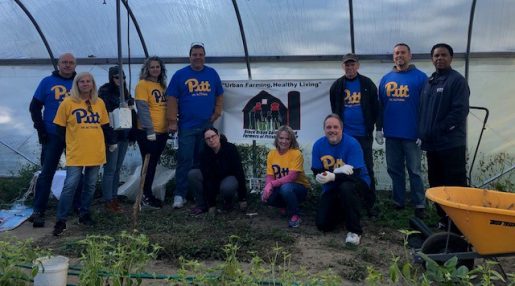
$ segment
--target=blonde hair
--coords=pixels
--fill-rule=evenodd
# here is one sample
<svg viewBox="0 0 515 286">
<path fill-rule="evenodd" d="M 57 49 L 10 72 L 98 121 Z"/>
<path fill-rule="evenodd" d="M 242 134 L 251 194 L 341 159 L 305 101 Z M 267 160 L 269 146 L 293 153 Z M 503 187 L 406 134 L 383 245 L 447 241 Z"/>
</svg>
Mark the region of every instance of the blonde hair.
<svg viewBox="0 0 515 286">
<path fill-rule="evenodd" d="M 79 102 L 81 101 L 80 95 L 80 91 L 78 85 L 78 81 L 83 78 L 83 77 L 88 76 L 91 78 L 93 86 L 92 85 L 92 89 L 90 92 L 90 99 L 92 103 L 96 103 L 97 99 L 98 99 L 97 86 L 94 78 L 92 74 L 88 72 L 81 72 L 75 76 L 70 93 L 70 96 L 74 102 Z"/>
<path fill-rule="evenodd" d="M 165 89 L 167 88 L 167 81 L 166 83 L 167 76 L 167 72 L 166 67 L 164 62 L 160 57 L 156 56 L 151 56 L 145 60 L 142 66 L 140 71 L 139 78 L 141 80 L 147 80 L 150 76 L 149 70 L 151 62 L 154 61 L 158 62 L 161 68 L 161 72 L 157 80 L 160 85 Z"/>
<path fill-rule="evenodd" d="M 277 150 L 279 150 L 279 136 L 281 132 L 285 132 L 288 134 L 290 141 L 290 145 L 289 149 L 299 149 L 299 145 L 297 141 L 296 136 L 292 128 L 286 125 L 283 125 L 278 128 L 275 134 L 275 137 L 274 144 Z"/>
</svg>

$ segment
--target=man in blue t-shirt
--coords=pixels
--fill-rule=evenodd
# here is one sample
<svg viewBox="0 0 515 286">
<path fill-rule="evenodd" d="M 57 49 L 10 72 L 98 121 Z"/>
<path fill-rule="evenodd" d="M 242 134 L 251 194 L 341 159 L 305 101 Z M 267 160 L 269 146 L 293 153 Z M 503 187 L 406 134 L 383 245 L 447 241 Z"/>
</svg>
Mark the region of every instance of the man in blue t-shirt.
<svg viewBox="0 0 515 286">
<path fill-rule="evenodd" d="M 379 101 L 380 105 L 376 136 L 377 143 L 383 144 L 383 135 L 386 140 L 386 154 L 387 170 L 392 180 L 392 191 L 393 203 L 398 210 L 405 207 L 405 167 L 407 168 L 410 180 L 411 202 L 415 207 L 415 215 L 420 218 L 424 218 L 425 200 L 425 195 L 423 182 L 421 174 L 421 156 L 420 141 L 418 137 L 418 126 L 420 93 L 427 80 L 427 76 L 410 63 L 412 57 L 409 46 L 403 42 L 394 46 L 393 52 L 394 68 L 382 78 L 379 87 Z"/>
<path fill-rule="evenodd" d="M 221 116 L 223 101 L 223 89 L 219 75 L 213 68 L 205 65 L 205 49 L 202 43 L 193 43 L 189 53 L 190 65 L 179 70 L 174 74 L 166 91 L 167 99 L 167 117 L 169 130 L 173 133 L 178 131 L 178 143 L 179 147 L 177 155 L 176 186 L 173 208 L 183 208 L 188 188 L 188 173 L 192 167 L 198 164 L 198 156 L 203 145 L 203 130 L 210 126 Z"/>
<path fill-rule="evenodd" d="M 41 161 L 42 169 L 36 184 L 33 205 L 34 211 L 30 219 L 33 223 L 33 227 L 44 227 L 45 219 L 44 219 L 53 178 L 55 173 L 61 156 L 65 146 L 64 140 L 58 137 L 55 125 L 53 121 L 58 108 L 64 97 L 69 95 L 75 75 L 76 61 L 74 56 L 70 53 L 65 53 L 59 57 L 58 64 L 58 71 L 54 71 L 51 75 L 44 78 L 37 87 L 30 105 L 30 111 L 34 126 L 38 134 L 39 142 L 42 146 L 41 157 Z"/>
<path fill-rule="evenodd" d="M 338 114 L 329 114 L 324 121 L 324 128 L 325 136 L 319 139 L 314 143 L 312 151 L 312 170 L 317 182 L 323 185 L 323 190 L 320 198 L 319 207 L 317 211 L 316 222 L 317 228 L 322 231 L 329 231 L 335 228 L 343 214 L 345 221 L 345 226 L 348 232 L 345 240 L 346 244 L 359 245 L 362 232 L 360 221 L 361 202 L 360 197 L 369 192 L 371 181 L 367 171 L 360 145 L 353 137 L 343 133 L 343 123 Z"/>
<path fill-rule="evenodd" d="M 344 56 L 342 62 L 342 68 L 345 74 L 334 82 L 330 89 L 330 100 L 332 112 L 341 116 L 344 124 L 345 134 L 352 136 L 358 141 L 363 151 L 365 161 L 371 182 L 370 187 L 370 192 L 364 194 L 364 206 L 370 218 L 377 216 L 377 211 L 373 207 L 376 199 L 375 190 L 375 182 L 373 166 L 373 133 L 378 114 L 378 107 L 377 88 L 371 79 L 357 72 L 360 66 L 359 59 L 355 54 L 349 53 Z"/>
</svg>

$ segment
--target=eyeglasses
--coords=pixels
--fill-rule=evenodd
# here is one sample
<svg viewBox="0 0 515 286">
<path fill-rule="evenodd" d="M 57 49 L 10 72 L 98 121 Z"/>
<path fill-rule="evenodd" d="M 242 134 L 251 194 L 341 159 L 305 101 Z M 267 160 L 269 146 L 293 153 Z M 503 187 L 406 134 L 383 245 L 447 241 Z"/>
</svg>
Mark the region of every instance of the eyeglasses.
<svg viewBox="0 0 515 286">
<path fill-rule="evenodd" d="M 204 141 L 209 141 L 217 137 L 218 135 L 219 134 L 214 134 L 214 135 L 207 137 L 203 138 L 206 140 Z"/>
<path fill-rule="evenodd" d="M 191 48 L 197 47 L 201 47 L 204 48 L 204 43 L 200 42 L 195 42 L 191 43 Z"/>
<path fill-rule="evenodd" d="M 86 100 L 87 107 L 88 113 L 89 111 L 92 115 L 93 113 L 93 111 L 91 103 L 89 100 Z"/>
</svg>

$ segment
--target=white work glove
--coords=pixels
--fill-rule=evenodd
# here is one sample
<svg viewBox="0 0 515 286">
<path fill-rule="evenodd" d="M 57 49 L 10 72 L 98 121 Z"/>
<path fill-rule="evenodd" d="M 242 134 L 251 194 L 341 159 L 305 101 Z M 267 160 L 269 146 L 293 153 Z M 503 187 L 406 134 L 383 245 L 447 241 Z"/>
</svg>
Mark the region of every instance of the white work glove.
<svg viewBox="0 0 515 286">
<path fill-rule="evenodd" d="M 114 152 L 118 147 L 118 145 L 116 144 L 112 144 L 114 145 L 109 145 L 108 149 L 110 153 L 111 152 Z"/>
<path fill-rule="evenodd" d="M 421 139 L 417 138 L 416 143 L 417 146 L 420 147 L 421 147 L 422 142 Z"/>
<path fill-rule="evenodd" d="M 384 135 L 383 131 L 376 131 L 375 139 L 378 144 L 381 145 L 384 143 Z"/>
<path fill-rule="evenodd" d="M 353 173 L 353 166 L 346 164 L 344 165 L 333 170 L 333 171 L 335 174 L 340 173 L 342 173 L 346 175 L 352 175 Z"/>
<path fill-rule="evenodd" d="M 156 134 L 154 133 L 147 135 L 147 140 L 152 141 L 156 141 L 157 137 L 156 139 Z"/>
<path fill-rule="evenodd" d="M 331 182 L 335 180 L 335 174 L 331 172 L 327 171 L 324 172 L 317 175 L 316 176 L 316 180 L 318 183 L 325 184 Z"/>
</svg>

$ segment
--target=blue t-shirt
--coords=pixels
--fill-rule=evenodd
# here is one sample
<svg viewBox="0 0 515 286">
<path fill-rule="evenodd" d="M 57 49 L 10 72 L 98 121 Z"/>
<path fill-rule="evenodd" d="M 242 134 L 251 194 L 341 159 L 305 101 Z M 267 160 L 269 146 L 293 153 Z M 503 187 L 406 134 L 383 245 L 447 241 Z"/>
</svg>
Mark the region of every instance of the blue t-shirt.
<svg viewBox="0 0 515 286">
<path fill-rule="evenodd" d="M 312 153 L 312 169 L 323 169 L 331 172 L 336 168 L 340 167 L 346 164 L 352 165 L 354 169 L 359 169 L 359 178 L 363 180 L 369 187 L 371 182 L 364 160 L 362 150 L 357 140 L 351 136 L 344 133 L 342 137 L 342 141 L 338 144 L 334 145 L 330 144 L 325 136 L 317 140 L 313 146 Z M 333 182 L 322 185 L 324 191 L 326 191 L 336 187 Z"/>
<path fill-rule="evenodd" d="M 215 98 L 223 94 L 223 89 L 219 75 L 213 68 L 206 66 L 200 71 L 195 71 L 190 66 L 186 66 L 178 71 L 174 74 L 166 91 L 166 95 L 176 97 L 179 109 L 179 129 L 190 129 L 203 126 L 209 121 L 214 111 L 215 105 Z"/>
<path fill-rule="evenodd" d="M 56 128 L 53 122 L 55 116 L 57 112 L 58 108 L 60 104 L 66 96 L 68 96 L 73 83 L 73 77 L 68 79 L 63 78 L 53 74 L 53 75 L 46 77 L 41 81 L 36 90 L 33 97 L 39 101 L 43 103 L 44 107 L 43 112 L 43 120 L 46 132 L 50 134 L 56 135 Z"/>
<path fill-rule="evenodd" d="M 416 140 L 418 137 L 418 108 L 422 89 L 427 80 L 426 74 L 414 67 L 402 72 L 392 71 L 385 75 L 382 79 L 379 86 L 379 99 L 383 106 L 383 129 L 385 137 L 399 138 L 401 139 Z"/>
<path fill-rule="evenodd" d="M 344 124 L 344 129 L 345 133 L 354 136 L 365 136 L 366 132 L 364 118 L 362 109 L 361 104 L 361 90 L 360 83 L 357 77 L 352 80 L 346 80 L 346 82 L 343 97 L 344 95 L 344 107 L 342 116 Z"/>
</svg>

